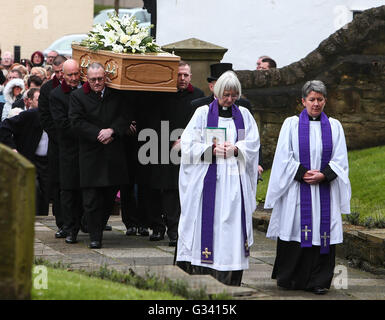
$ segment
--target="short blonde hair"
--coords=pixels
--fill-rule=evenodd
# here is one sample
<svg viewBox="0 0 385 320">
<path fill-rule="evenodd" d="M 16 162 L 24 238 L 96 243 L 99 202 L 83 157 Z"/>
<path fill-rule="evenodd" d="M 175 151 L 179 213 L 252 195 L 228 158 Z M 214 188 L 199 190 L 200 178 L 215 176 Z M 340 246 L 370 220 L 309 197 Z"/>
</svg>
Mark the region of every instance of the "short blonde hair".
<svg viewBox="0 0 385 320">
<path fill-rule="evenodd" d="M 38 76 L 44 81 L 47 79 L 47 74 L 46 70 L 42 67 L 33 67 L 31 70 L 30 75 L 34 74 Z"/>
<path fill-rule="evenodd" d="M 233 71 L 226 71 L 219 77 L 214 86 L 214 95 L 218 98 L 222 98 L 223 96 L 224 91 L 235 91 L 238 95 L 238 100 L 241 95 L 241 85 L 239 80 L 236 75 Z"/>
</svg>

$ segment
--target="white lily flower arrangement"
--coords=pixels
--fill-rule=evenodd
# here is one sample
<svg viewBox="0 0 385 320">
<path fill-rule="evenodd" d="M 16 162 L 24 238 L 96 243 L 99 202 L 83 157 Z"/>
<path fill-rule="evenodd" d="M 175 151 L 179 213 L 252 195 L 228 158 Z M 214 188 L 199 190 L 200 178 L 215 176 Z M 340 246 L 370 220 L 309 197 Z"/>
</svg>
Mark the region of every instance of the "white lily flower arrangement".
<svg viewBox="0 0 385 320">
<path fill-rule="evenodd" d="M 124 15 L 121 19 L 115 14 L 110 15 L 108 20 L 106 21 L 105 25 L 99 24 L 94 25 L 92 30 L 87 34 L 87 38 L 81 41 L 80 45 L 87 47 L 92 50 L 105 50 L 112 51 L 116 53 L 137 53 L 160 52 L 162 51 L 151 36 L 149 31 L 153 26 L 153 25 L 146 27 L 140 27 L 139 24 L 134 15 L 130 17 L 128 15 Z"/>
</svg>

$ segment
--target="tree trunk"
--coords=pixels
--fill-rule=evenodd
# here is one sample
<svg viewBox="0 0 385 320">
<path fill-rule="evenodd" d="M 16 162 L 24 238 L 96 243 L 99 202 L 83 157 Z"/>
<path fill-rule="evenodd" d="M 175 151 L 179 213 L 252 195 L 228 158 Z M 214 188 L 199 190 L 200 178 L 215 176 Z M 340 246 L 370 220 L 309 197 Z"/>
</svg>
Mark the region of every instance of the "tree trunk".
<svg viewBox="0 0 385 320">
<path fill-rule="evenodd" d="M 114 5 L 117 16 L 119 12 L 119 0 L 114 0 Z"/>
</svg>

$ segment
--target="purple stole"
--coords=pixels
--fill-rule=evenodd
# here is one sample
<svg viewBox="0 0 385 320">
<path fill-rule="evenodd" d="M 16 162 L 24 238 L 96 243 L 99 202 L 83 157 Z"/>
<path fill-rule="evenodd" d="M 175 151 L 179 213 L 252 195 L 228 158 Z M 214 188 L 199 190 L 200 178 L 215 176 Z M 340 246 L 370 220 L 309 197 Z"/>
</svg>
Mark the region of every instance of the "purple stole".
<svg viewBox="0 0 385 320">
<path fill-rule="evenodd" d="M 312 208 L 311 189 L 310 185 L 302 181 L 300 185 L 300 198 L 301 220 L 301 247 L 312 247 Z M 321 218 L 320 229 L 321 241 L 320 254 L 328 254 L 330 245 L 330 185 L 328 181 L 324 181 L 319 184 L 320 194 Z M 299 117 L 299 127 L 298 131 L 299 143 L 299 150 L 300 162 L 307 170 L 311 170 L 310 159 L 309 117 L 306 109 L 304 109 Z M 322 137 L 322 147 L 321 170 L 325 168 L 330 161 L 333 147 L 331 127 L 328 117 L 322 112 L 320 117 Z"/>
<path fill-rule="evenodd" d="M 212 264 L 214 260 L 213 239 L 213 230 L 215 206 L 216 185 L 217 175 L 217 165 L 214 157 L 212 162 L 209 166 L 208 170 L 204 179 L 202 205 L 202 215 L 201 238 L 201 263 Z M 244 140 L 245 131 L 244 128 L 244 123 L 242 115 L 238 107 L 233 104 L 232 107 L 232 115 L 237 131 L 237 137 L 236 141 L 240 140 Z M 217 98 L 209 106 L 207 122 L 207 127 L 218 127 L 219 108 Z M 242 201 L 241 206 L 242 229 L 245 247 L 245 257 L 249 256 L 249 252 L 246 229 L 246 221 L 242 185 L 240 180 L 241 190 L 241 197 Z"/>
</svg>

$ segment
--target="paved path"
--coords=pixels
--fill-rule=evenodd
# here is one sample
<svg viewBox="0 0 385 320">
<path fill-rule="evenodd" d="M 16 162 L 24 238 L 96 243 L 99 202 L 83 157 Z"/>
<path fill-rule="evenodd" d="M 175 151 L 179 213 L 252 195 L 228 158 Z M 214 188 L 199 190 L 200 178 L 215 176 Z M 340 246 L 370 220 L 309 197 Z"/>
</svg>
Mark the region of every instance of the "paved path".
<svg viewBox="0 0 385 320">
<path fill-rule="evenodd" d="M 102 266 L 107 266 L 116 270 L 123 271 L 131 270 L 140 275 L 152 273 L 161 278 L 165 277 L 176 280 L 181 279 L 187 282 L 192 289 L 204 288 L 208 294 L 226 292 L 233 295 L 235 299 L 270 300 L 282 299 L 321 300 L 337 300 L 346 299 L 351 300 L 360 299 L 385 300 L 385 276 L 379 276 L 348 267 L 348 261 L 337 258 L 336 263 L 335 275 L 332 287 L 327 295 L 319 296 L 306 292 L 277 289 L 276 281 L 271 279 L 271 274 L 275 257 L 275 242 L 266 238 L 263 232 L 255 230 L 254 235 L 255 242 L 251 249 L 250 268 L 244 272 L 242 287 L 225 286 L 210 276 L 191 276 L 173 265 L 174 248 L 168 246 L 168 239 L 157 242 L 150 242 L 147 237 L 129 237 L 125 235 L 125 228 L 119 216 L 111 216 L 109 223 L 114 230 L 104 232 L 103 249 L 90 250 L 87 246 L 89 242 L 88 234 L 79 233 L 77 244 L 69 245 L 65 243 L 63 239 L 55 239 L 54 234 L 57 229 L 53 216 L 47 217 L 36 217 L 35 230 L 35 257 L 44 259 L 54 263 L 60 262 L 75 269 L 97 270 Z"/>
</svg>

